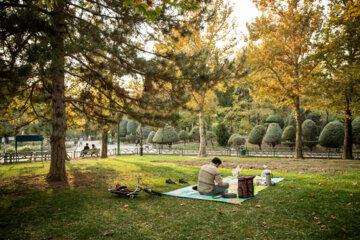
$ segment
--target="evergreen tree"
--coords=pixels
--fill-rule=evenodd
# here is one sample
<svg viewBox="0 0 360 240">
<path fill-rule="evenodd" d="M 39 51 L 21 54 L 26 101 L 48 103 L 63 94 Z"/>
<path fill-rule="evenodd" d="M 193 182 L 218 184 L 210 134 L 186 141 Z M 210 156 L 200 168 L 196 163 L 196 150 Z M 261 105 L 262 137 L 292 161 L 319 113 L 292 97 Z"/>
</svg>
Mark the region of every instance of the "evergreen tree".
<svg viewBox="0 0 360 240">
<path fill-rule="evenodd" d="M 181 130 L 178 134 L 179 139 L 183 141 L 184 141 L 184 143 L 189 139 L 189 135 L 185 130 Z"/>
<path fill-rule="evenodd" d="M 163 128 L 161 128 L 157 131 L 152 140 L 154 143 L 165 144 L 171 144 L 179 141 L 179 139 L 178 135 L 175 130 L 172 126 L 166 126 Z"/>
<path fill-rule="evenodd" d="M 345 129 L 343 125 L 339 122 L 338 121 L 335 121 L 328 123 L 324 128 L 320 135 L 319 140 L 321 146 L 328 148 L 339 148 L 343 145 L 344 141 Z"/>
<path fill-rule="evenodd" d="M 259 125 L 256 125 L 252 130 L 249 135 L 248 142 L 252 144 L 257 144 L 261 150 L 261 146 L 262 144 L 263 138 L 266 132 L 266 130 L 263 126 Z"/>
<path fill-rule="evenodd" d="M 227 130 L 224 124 L 220 122 L 216 128 L 215 134 L 216 132 L 217 141 L 220 146 L 226 146 L 227 144 L 228 138 L 229 140 L 230 135 Z"/>
<path fill-rule="evenodd" d="M 264 141 L 268 144 L 272 146 L 274 148 L 276 145 L 281 143 L 282 130 L 279 125 L 280 124 L 274 123 L 270 123 L 270 125 L 269 125 L 265 135 L 264 137 Z"/>
<path fill-rule="evenodd" d="M 319 134 L 318 133 L 318 128 L 314 121 L 310 119 L 306 119 L 302 124 L 302 132 L 303 142 L 305 146 L 309 147 L 312 152 L 313 147 L 315 147 L 316 146 L 318 142 L 317 139 Z"/>
<path fill-rule="evenodd" d="M 266 118 L 266 123 L 278 123 L 281 128 L 285 127 L 284 126 L 284 121 L 282 117 L 280 115 L 277 114 L 273 115 L 268 116 L 267 120 Z"/>
<path fill-rule="evenodd" d="M 147 139 L 147 143 L 153 143 L 153 137 L 155 136 L 156 132 L 155 131 L 151 131 L 149 134 Z"/>
<path fill-rule="evenodd" d="M 283 142 L 282 143 L 287 145 L 292 149 L 295 145 L 296 134 L 296 130 L 294 126 L 290 125 L 286 127 L 285 128 L 282 134 L 282 138 L 281 136 Z"/>
</svg>

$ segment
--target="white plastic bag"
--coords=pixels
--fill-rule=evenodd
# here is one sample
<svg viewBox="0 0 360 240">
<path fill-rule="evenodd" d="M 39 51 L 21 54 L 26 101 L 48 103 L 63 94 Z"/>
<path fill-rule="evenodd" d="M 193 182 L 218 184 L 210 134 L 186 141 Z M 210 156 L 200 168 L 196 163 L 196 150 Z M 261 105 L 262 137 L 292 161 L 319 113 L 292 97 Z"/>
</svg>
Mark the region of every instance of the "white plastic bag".
<svg viewBox="0 0 360 240">
<path fill-rule="evenodd" d="M 232 171 L 233 176 L 237 177 L 241 176 L 241 169 L 238 164 L 237 167 L 234 169 Z"/>
</svg>

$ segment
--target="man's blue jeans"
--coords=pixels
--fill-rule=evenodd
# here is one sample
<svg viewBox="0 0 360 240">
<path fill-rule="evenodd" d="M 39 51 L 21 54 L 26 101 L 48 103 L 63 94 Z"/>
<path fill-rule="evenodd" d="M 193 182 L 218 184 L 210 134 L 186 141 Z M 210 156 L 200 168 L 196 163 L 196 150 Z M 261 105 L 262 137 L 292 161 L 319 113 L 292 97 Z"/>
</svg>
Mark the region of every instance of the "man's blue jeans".
<svg viewBox="0 0 360 240">
<path fill-rule="evenodd" d="M 200 192 L 201 195 L 206 195 L 211 196 L 218 195 L 224 193 L 226 193 L 228 188 L 229 188 L 229 183 L 226 182 L 222 184 L 222 186 L 215 185 L 213 190 L 212 191 L 208 193 L 204 192 Z"/>
</svg>

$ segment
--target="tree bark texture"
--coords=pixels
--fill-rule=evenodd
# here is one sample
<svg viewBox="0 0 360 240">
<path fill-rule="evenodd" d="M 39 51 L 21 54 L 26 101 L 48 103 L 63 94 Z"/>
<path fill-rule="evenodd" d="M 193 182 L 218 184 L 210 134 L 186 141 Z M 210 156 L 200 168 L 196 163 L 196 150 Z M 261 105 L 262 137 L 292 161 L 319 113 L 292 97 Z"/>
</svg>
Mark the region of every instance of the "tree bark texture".
<svg viewBox="0 0 360 240">
<path fill-rule="evenodd" d="M 342 159 L 353 159 L 352 148 L 353 143 L 352 142 L 352 114 L 350 108 L 350 102 L 347 98 L 346 104 L 345 117 L 345 135 L 344 139 L 343 152 Z"/>
<path fill-rule="evenodd" d="M 101 158 L 106 158 L 108 157 L 107 153 L 108 141 L 108 129 L 103 129 L 102 134 L 102 143 Z"/>
<path fill-rule="evenodd" d="M 295 148 L 296 154 L 295 158 L 300 159 L 304 158 L 303 157 L 302 144 L 302 123 L 300 107 L 300 100 L 298 96 L 295 100 L 296 121 L 296 143 Z"/>
<path fill-rule="evenodd" d="M 200 157 L 204 157 L 207 156 L 206 151 L 206 137 L 204 123 L 204 113 L 202 109 L 201 108 L 199 115 L 199 130 L 200 138 L 199 155 Z"/>
<path fill-rule="evenodd" d="M 64 37 L 65 28 L 64 9 L 64 4 L 60 2 L 54 5 L 54 10 L 52 20 L 53 29 L 52 33 L 49 33 L 50 42 L 52 49 L 51 77 L 52 85 L 52 124 L 51 145 L 51 160 L 50 169 L 46 179 L 49 181 L 62 181 L 66 180 L 65 161 L 66 156 L 65 139 L 66 128 L 65 105 L 65 93 L 64 66 L 65 60 Z"/>
</svg>

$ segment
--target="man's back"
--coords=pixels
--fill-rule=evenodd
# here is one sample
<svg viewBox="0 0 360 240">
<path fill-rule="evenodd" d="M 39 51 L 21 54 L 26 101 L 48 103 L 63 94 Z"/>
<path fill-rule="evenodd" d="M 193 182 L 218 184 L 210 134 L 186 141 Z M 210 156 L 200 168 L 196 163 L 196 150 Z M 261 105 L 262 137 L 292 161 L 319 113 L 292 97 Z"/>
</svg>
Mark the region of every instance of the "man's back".
<svg viewBox="0 0 360 240">
<path fill-rule="evenodd" d="M 211 192 L 214 188 L 215 185 L 214 180 L 216 180 L 219 184 L 219 180 L 221 184 L 222 183 L 222 179 L 219 171 L 215 164 L 211 163 L 209 164 L 203 165 L 200 170 L 198 178 L 198 191 L 201 192 Z"/>
</svg>

